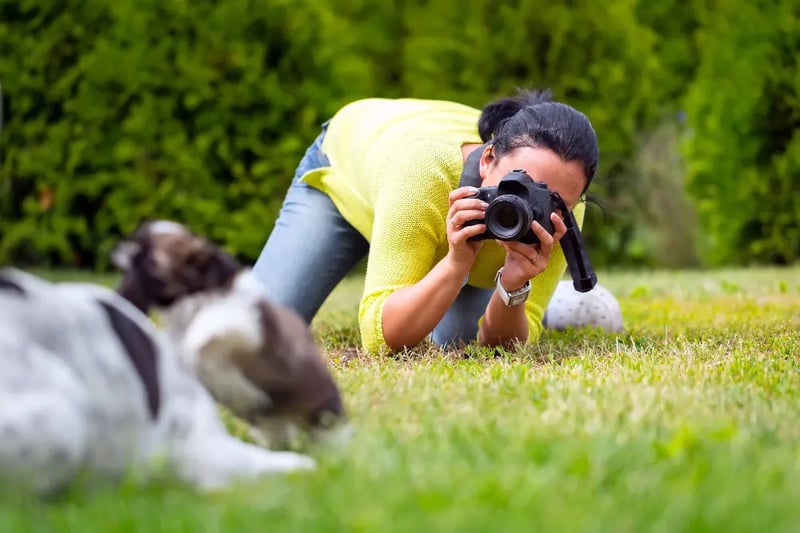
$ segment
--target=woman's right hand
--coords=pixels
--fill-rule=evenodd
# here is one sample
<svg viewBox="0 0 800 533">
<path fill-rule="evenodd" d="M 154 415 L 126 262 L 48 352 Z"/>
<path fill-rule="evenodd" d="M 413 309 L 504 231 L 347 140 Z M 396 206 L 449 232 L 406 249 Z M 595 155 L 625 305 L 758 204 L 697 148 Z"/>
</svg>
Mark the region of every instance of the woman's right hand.
<svg viewBox="0 0 800 533">
<path fill-rule="evenodd" d="M 470 270 L 484 241 L 468 241 L 468 238 L 485 232 L 485 224 L 481 223 L 465 226 L 466 222 L 473 220 L 483 220 L 488 204 L 476 198 L 469 198 L 477 193 L 477 189 L 473 187 L 462 187 L 452 191 L 449 196 L 449 209 L 446 220 L 449 248 L 448 257 L 451 263 L 466 272 Z"/>
</svg>

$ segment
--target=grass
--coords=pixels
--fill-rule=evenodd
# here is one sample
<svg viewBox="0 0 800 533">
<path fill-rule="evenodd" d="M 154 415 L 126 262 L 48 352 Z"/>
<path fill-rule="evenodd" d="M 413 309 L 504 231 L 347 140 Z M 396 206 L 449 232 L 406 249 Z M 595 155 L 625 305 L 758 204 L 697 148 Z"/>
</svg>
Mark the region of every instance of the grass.
<svg viewBox="0 0 800 533">
<path fill-rule="evenodd" d="M 594 331 L 546 332 L 540 343 L 496 356 L 474 348 L 465 353 L 441 353 L 425 347 L 393 359 L 368 358 L 358 351 L 355 321 L 360 280 L 347 280 L 330 297 L 313 327 L 328 350 L 358 432 L 347 450 L 319 452 L 320 469 L 312 474 L 271 478 L 257 485 L 205 496 L 168 484 L 123 487 L 94 494 L 73 494 L 63 502 L 4 504 L 0 509 L 0 531 L 381 531 L 638 531 L 796 531 L 800 520 L 800 382 L 797 353 L 800 324 L 800 268 L 674 272 L 604 273 L 600 281 L 619 297 L 627 328 L 624 334 L 612 335 Z"/>
</svg>

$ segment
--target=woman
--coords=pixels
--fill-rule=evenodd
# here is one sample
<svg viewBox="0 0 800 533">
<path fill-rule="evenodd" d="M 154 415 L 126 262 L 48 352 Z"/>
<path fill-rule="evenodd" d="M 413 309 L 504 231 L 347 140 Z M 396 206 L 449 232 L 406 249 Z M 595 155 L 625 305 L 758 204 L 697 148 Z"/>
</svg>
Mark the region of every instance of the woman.
<svg viewBox="0 0 800 533">
<path fill-rule="evenodd" d="M 373 353 L 413 347 L 429 335 L 439 347 L 477 340 L 483 345 L 502 346 L 539 339 L 544 311 L 567 265 L 558 241 L 566 230 L 562 217 L 552 214 L 553 236 L 535 221 L 531 227 L 541 242 L 535 245 L 493 240 L 467 240 L 487 229 L 481 222 L 487 204 L 471 197 L 476 189 L 458 186 L 467 156 L 480 149 L 479 169 L 482 187 L 492 186 L 513 169 L 522 169 L 560 195 L 581 224 L 583 216 L 582 198 L 596 171 L 599 154 L 596 135 L 587 116 L 564 104 L 552 101 L 550 92 L 520 91 L 516 96 L 497 99 L 480 110 L 448 101 L 409 99 L 363 99 L 345 106 L 327 123 L 300 163 L 274 228 L 253 270 L 273 299 L 298 311 L 309 323 L 332 290 L 358 261 L 368 254 L 366 274 L 358 315 L 363 348 Z"/>
</svg>

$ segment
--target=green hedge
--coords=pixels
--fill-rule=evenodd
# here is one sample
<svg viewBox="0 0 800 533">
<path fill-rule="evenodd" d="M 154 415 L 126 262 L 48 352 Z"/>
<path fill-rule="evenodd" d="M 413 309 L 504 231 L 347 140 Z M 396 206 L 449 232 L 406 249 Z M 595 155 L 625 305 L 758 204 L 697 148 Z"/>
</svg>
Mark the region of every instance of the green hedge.
<svg viewBox="0 0 800 533">
<path fill-rule="evenodd" d="M 755 262 L 784 263 L 796 261 L 800 255 L 800 82 L 800 5 L 794 0 L 770 0 L 756 2 L 720 3 L 718 8 L 703 14 L 703 30 L 698 36 L 698 47 L 701 52 L 698 73 L 688 92 L 687 107 L 690 128 L 685 144 L 689 187 L 702 222 L 701 245 L 708 262 L 714 264 L 737 264 Z"/>
<path fill-rule="evenodd" d="M 4 194 L 1 259 L 16 261 L 102 267 L 115 240 L 145 217 L 168 217 L 180 220 L 250 256 L 267 233 L 294 160 L 322 114 L 309 105 L 322 81 L 308 83 L 303 74 L 313 62 L 312 49 L 287 27 L 287 3 L 226 2 L 221 4 L 138 1 L 32 2 L 2 5 L 5 27 L 0 30 L 2 71 L 9 118 L 3 134 L 6 156 L 3 171 Z"/>
<path fill-rule="evenodd" d="M 0 2 L 0 73 L 8 119 L 0 139 L 4 155 L 0 185 L 0 262 L 105 268 L 110 247 L 143 218 L 164 217 L 181 220 L 220 242 L 246 260 L 254 260 L 273 223 L 296 164 L 321 123 L 346 101 L 367 96 L 408 96 L 455 99 L 477 106 L 518 86 L 545 86 L 592 117 L 601 141 L 601 173 L 591 191 L 607 204 L 608 215 L 590 208 L 585 233 L 596 265 L 655 264 L 663 254 L 653 239 L 648 198 L 653 194 L 638 160 L 641 136 L 673 122 L 685 88 L 694 75 L 698 50 L 691 33 L 701 24 L 702 3 L 575 0 L 567 4 L 537 1 L 432 0 L 424 3 L 368 0 L 183 1 L 119 0 L 115 3 L 96 0 L 51 2 Z M 682 181 L 671 180 L 668 193 L 682 194 Z M 693 162 L 707 156 L 694 148 L 688 152 Z M 696 96 L 689 112 L 702 109 Z"/>
</svg>

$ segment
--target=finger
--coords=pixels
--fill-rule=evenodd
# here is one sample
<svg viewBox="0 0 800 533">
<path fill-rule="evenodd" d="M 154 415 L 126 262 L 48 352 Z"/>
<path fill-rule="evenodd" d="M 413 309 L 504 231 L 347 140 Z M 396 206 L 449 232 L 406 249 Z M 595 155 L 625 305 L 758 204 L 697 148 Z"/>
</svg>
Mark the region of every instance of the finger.
<svg viewBox="0 0 800 533">
<path fill-rule="evenodd" d="M 471 237 L 481 234 L 486 230 L 485 224 L 474 224 L 476 225 L 465 226 L 454 230 L 451 234 L 450 241 L 453 243 L 457 243 L 464 242 Z"/>
<path fill-rule="evenodd" d="M 528 256 L 534 256 L 538 251 L 539 243 L 533 244 L 529 244 L 523 243 L 519 241 L 507 241 L 497 240 L 500 244 L 504 246 L 508 250 L 512 250 L 523 255 Z"/>
<path fill-rule="evenodd" d="M 538 238 L 540 242 L 540 249 L 542 253 L 549 253 L 550 248 L 552 248 L 554 240 L 553 236 L 540 224 L 536 221 L 534 221 L 531 226 L 533 232 Z"/>
<path fill-rule="evenodd" d="M 506 250 L 508 255 L 509 255 L 517 261 L 523 264 L 527 262 L 536 267 L 540 267 L 540 252 L 536 245 L 528 245 L 513 241 L 498 241 Z"/>
<path fill-rule="evenodd" d="M 553 237 L 554 241 L 558 241 L 566 234 L 567 230 L 566 226 L 561 216 L 555 213 L 551 213 L 551 220 L 553 223 L 555 230 Z"/>
<path fill-rule="evenodd" d="M 484 211 L 488 207 L 487 203 L 481 200 L 473 198 L 467 198 L 463 199 L 458 199 L 453 202 L 450 207 L 450 213 L 451 217 L 456 211 L 471 209 L 478 209 Z"/>
<path fill-rule="evenodd" d="M 449 193 L 449 201 L 451 205 L 457 200 L 471 196 L 474 196 L 478 191 L 478 189 L 474 187 L 468 186 L 466 187 L 462 187 L 455 189 Z"/>
<path fill-rule="evenodd" d="M 455 212 L 449 219 L 452 227 L 457 229 L 462 227 L 467 222 L 473 220 L 482 220 L 485 215 L 485 211 L 478 209 L 470 209 L 468 210 L 460 210 Z"/>
<path fill-rule="evenodd" d="M 517 258 L 531 261 L 535 259 L 539 253 L 538 249 L 534 246 L 522 244 L 514 241 L 502 241 L 498 240 L 499 243 L 504 247 L 507 253 Z"/>
</svg>

